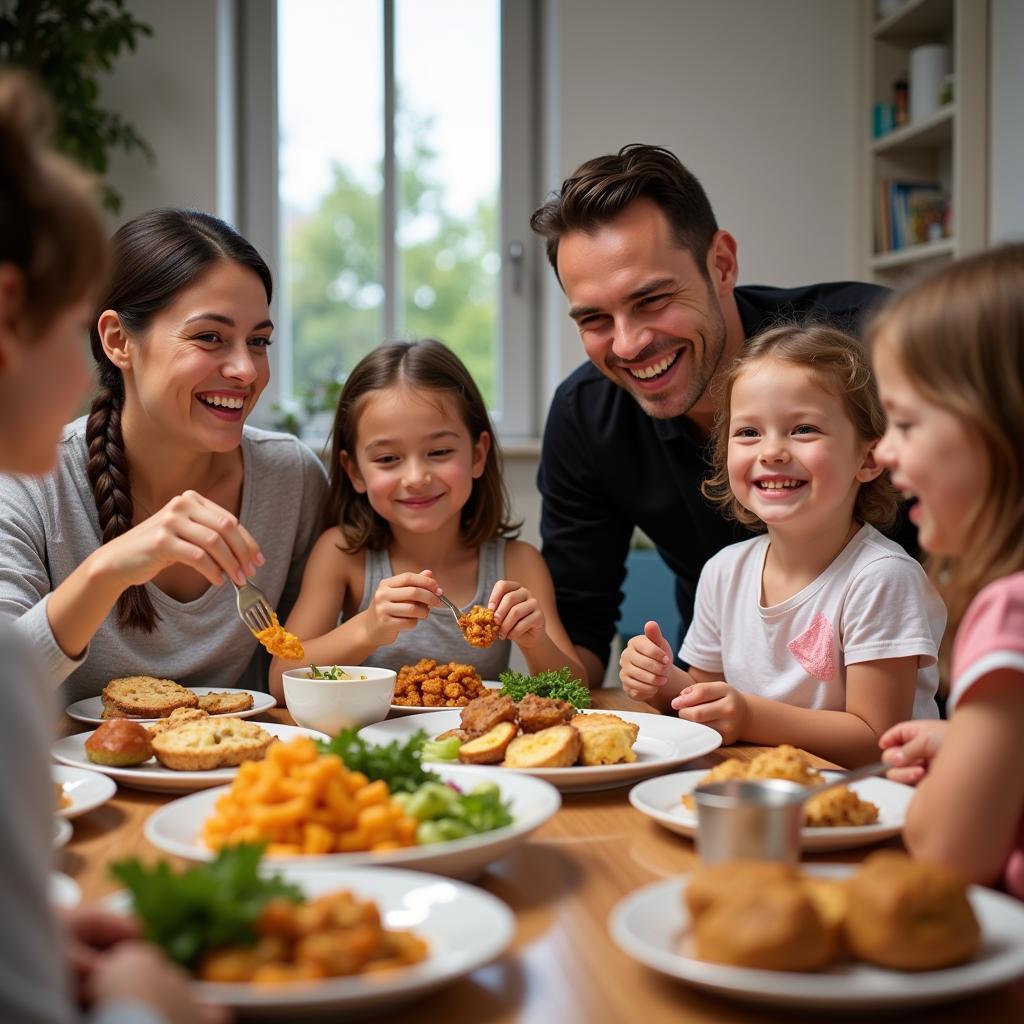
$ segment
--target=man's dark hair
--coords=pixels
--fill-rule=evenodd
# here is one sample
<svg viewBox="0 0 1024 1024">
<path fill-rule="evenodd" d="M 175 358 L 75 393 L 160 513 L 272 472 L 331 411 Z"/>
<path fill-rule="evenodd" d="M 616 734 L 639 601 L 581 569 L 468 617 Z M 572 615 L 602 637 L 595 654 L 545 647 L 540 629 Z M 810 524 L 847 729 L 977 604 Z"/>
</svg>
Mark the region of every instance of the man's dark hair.
<svg viewBox="0 0 1024 1024">
<path fill-rule="evenodd" d="M 569 231 L 590 232 L 612 220 L 637 199 L 647 198 L 654 202 L 664 213 L 680 246 L 690 251 L 702 273 L 708 248 L 718 226 L 706 193 L 697 178 L 669 151 L 657 146 L 635 143 L 624 146 L 618 153 L 594 158 L 579 166 L 531 217 L 530 224 L 533 231 L 545 238 L 548 258 L 557 276 L 557 255 L 560 238 Z"/>
</svg>

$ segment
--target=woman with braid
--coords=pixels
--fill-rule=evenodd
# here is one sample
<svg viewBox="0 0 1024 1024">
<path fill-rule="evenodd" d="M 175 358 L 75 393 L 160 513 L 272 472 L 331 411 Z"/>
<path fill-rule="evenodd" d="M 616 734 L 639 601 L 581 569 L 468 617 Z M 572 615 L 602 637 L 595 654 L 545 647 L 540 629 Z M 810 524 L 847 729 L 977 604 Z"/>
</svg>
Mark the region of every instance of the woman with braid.
<svg viewBox="0 0 1024 1024">
<path fill-rule="evenodd" d="M 268 660 L 237 614 L 235 586 L 251 576 L 283 618 L 297 591 L 316 528 L 316 514 L 325 486 L 325 474 L 315 455 L 292 437 L 244 426 L 269 378 L 271 275 L 261 256 L 238 233 L 211 215 L 183 210 L 156 210 L 125 224 L 113 237 L 113 277 L 91 328 L 91 350 L 98 366 L 99 386 L 89 415 L 67 425 L 61 438 L 57 470 L 42 479 L 0 477 L 0 613 L 12 617 L 44 660 L 49 676 L 60 682 L 63 703 L 99 694 L 109 679 L 142 674 L 172 679 L 184 684 L 265 689 Z"/>
</svg>

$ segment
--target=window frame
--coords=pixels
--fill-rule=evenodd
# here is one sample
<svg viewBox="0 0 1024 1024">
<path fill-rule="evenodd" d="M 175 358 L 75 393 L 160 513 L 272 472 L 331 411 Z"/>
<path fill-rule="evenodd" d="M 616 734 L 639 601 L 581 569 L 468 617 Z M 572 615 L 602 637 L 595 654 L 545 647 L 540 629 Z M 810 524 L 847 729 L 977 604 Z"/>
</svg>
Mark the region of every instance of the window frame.
<svg viewBox="0 0 1024 1024">
<path fill-rule="evenodd" d="M 539 387 L 538 248 L 533 242 L 528 223 L 537 196 L 538 140 L 538 0 L 500 0 L 501 52 L 500 210 L 498 248 L 501 259 L 498 294 L 495 380 L 497 409 L 491 411 L 499 437 L 504 443 L 529 442 L 539 437 Z M 271 356 L 271 380 L 257 407 L 254 422 L 270 423 L 273 403 L 296 391 L 292 362 L 291 320 L 288 305 L 288 268 L 281 249 L 278 143 L 277 0 L 220 0 L 223 19 L 234 21 L 234 73 L 221 77 L 221 90 L 235 90 L 234 103 L 225 103 L 223 93 L 218 98 L 218 109 L 234 109 L 233 123 L 226 117 L 218 130 L 234 144 L 226 147 L 236 158 L 218 160 L 226 177 L 234 178 L 234 194 L 219 188 L 220 214 L 233 222 L 267 259 L 274 272 L 275 290 L 271 313 L 276 327 Z M 382 279 L 385 284 L 384 337 L 394 337 L 398 261 L 394 231 L 397 221 L 396 170 L 394 158 L 394 0 L 378 0 L 382 8 L 385 48 L 385 149 L 382 215 L 385 237 Z"/>
</svg>

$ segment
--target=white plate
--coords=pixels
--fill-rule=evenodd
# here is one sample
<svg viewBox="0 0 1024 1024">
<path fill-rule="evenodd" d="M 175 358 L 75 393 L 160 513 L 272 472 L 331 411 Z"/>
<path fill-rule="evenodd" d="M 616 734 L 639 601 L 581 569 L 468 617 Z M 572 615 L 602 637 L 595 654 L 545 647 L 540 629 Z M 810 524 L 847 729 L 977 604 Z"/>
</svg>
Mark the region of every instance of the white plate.
<svg viewBox="0 0 1024 1024">
<path fill-rule="evenodd" d="M 85 741 L 94 733 L 86 732 L 63 737 L 51 746 L 51 754 L 57 760 L 68 765 L 102 773 L 122 784 L 134 788 L 162 792 L 188 792 L 221 785 L 231 780 L 237 772 L 237 767 L 217 769 L 206 771 L 176 771 L 162 767 L 154 758 L 140 765 L 127 769 L 96 764 L 88 760 L 84 747 Z M 322 740 L 329 739 L 325 734 L 304 728 L 260 722 L 260 727 L 280 739 L 287 741 L 303 735 Z"/>
<path fill-rule="evenodd" d="M 853 784 L 851 788 L 863 799 L 873 803 L 879 808 L 879 820 L 873 825 L 841 827 L 803 827 L 801 834 L 801 844 L 804 850 L 823 850 L 847 848 L 874 843 L 898 834 L 902 830 L 907 809 L 914 792 L 913 788 L 882 778 L 871 778 Z M 685 771 L 648 780 L 634 787 L 629 794 L 630 804 L 671 831 L 693 838 L 697 830 L 696 812 L 682 804 L 682 797 L 692 791 L 708 773 L 704 771 Z M 835 778 L 839 773 L 825 771 L 825 778 Z"/>
<path fill-rule="evenodd" d="M 58 817 L 53 818 L 53 849 L 59 849 L 65 846 L 71 840 L 73 829 L 69 821 Z"/>
<path fill-rule="evenodd" d="M 81 902 L 81 890 L 77 883 L 67 875 L 59 872 L 54 872 L 50 874 L 49 887 L 49 899 L 52 906 L 67 909 L 75 907 Z"/>
<path fill-rule="evenodd" d="M 270 858 L 268 864 L 308 867 L 324 870 L 367 864 L 408 867 L 463 878 L 476 876 L 489 863 L 501 857 L 554 815 L 562 802 L 556 789 L 541 780 L 508 774 L 498 777 L 496 773 L 479 767 L 437 767 L 438 774 L 466 789 L 484 780 L 497 781 L 503 799 L 510 803 L 514 822 L 506 827 L 448 842 L 403 848 L 394 851 L 337 853 L 323 855 Z M 201 828 L 221 794 L 228 790 L 224 787 L 181 798 L 161 807 L 146 820 L 144 834 L 148 841 L 165 852 L 194 861 L 212 860 L 215 853 L 201 842 Z"/>
<path fill-rule="evenodd" d="M 258 1017 L 289 1021 L 332 1011 L 331 1021 L 351 1013 L 405 1002 L 447 984 L 493 961 L 507 949 L 516 931 L 515 917 L 503 902 L 477 887 L 419 872 L 380 867 L 322 871 L 292 866 L 281 868 L 272 869 L 300 887 L 309 898 L 346 888 L 377 903 L 386 926 L 412 930 L 429 944 L 428 956 L 421 963 L 395 970 L 292 985 L 267 986 L 202 982 L 193 982 L 196 996 L 203 1002 L 231 1006 L 248 1018 Z M 130 908 L 130 895 L 120 891 L 106 901 L 111 908 L 127 912 Z"/>
<path fill-rule="evenodd" d="M 227 687 L 189 687 L 190 691 L 200 696 L 212 692 L 229 692 L 249 693 L 253 698 L 253 707 L 241 712 L 228 712 L 218 713 L 229 717 L 248 718 L 262 713 L 276 706 L 276 700 L 269 694 L 257 691 L 238 689 Z M 66 714 L 73 719 L 84 722 L 98 724 L 105 720 L 102 717 L 103 707 L 101 697 L 97 696 L 76 701 L 66 708 Z M 142 722 L 152 722 L 161 720 L 153 718 L 133 718 L 132 720 Z"/>
<path fill-rule="evenodd" d="M 687 877 L 655 882 L 631 893 L 614 907 L 608 921 L 612 938 L 623 951 L 651 968 L 693 986 L 743 1001 L 782 1006 L 848 1011 L 940 1003 L 996 986 L 1024 974 L 1024 903 L 980 886 L 970 886 L 968 895 L 982 930 L 982 943 L 973 960 L 961 966 L 926 972 L 897 972 L 861 962 L 842 962 L 823 972 L 809 973 L 758 970 L 704 962 L 683 955 L 690 919 L 683 900 Z M 803 865 L 806 872 L 827 877 L 845 877 L 856 871 L 856 865 Z"/>
<path fill-rule="evenodd" d="M 610 712 L 625 720 L 639 725 L 640 730 L 633 748 L 637 756 L 636 762 L 599 766 L 576 766 L 564 768 L 506 769 L 496 766 L 501 773 L 521 773 L 545 779 L 564 792 L 574 792 L 600 790 L 621 786 L 663 771 L 706 754 L 721 744 L 721 735 L 711 728 L 674 717 L 648 713 L 614 711 Z M 424 729 L 431 738 L 460 725 L 461 709 L 448 709 L 413 717 L 397 719 L 364 727 L 359 735 L 376 744 L 384 744 L 396 739 L 404 740 L 420 729 Z"/>
<path fill-rule="evenodd" d="M 58 815 L 70 819 L 86 813 L 108 801 L 116 791 L 116 784 L 111 778 L 95 770 L 68 767 L 61 765 L 51 765 L 51 776 L 54 782 L 63 784 L 64 794 L 72 801 L 69 805 L 56 811 Z"/>
<path fill-rule="evenodd" d="M 439 710 L 452 710 L 450 709 L 440 709 L 436 707 L 424 705 L 408 705 L 390 704 L 390 711 L 393 716 L 399 716 L 413 714 L 436 712 Z M 501 682 L 489 680 L 483 680 L 483 686 L 488 690 L 500 690 L 503 684 Z"/>
</svg>

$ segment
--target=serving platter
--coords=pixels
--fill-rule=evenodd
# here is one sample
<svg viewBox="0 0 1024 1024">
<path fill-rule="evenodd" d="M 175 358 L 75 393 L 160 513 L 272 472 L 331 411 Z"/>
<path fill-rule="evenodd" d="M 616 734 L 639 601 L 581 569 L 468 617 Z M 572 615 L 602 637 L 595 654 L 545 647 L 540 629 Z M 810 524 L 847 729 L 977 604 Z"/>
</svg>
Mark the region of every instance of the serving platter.
<svg viewBox="0 0 1024 1024">
<path fill-rule="evenodd" d="M 671 716 L 615 710 L 614 715 L 639 726 L 639 733 L 633 749 L 637 756 L 636 762 L 608 765 L 526 769 L 495 767 L 502 774 L 523 774 L 546 780 L 563 792 L 594 791 L 618 787 L 667 770 L 708 753 L 721 745 L 721 735 L 714 729 Z M 421 728 L 432 738 L 461 724 L 461 711 L 457 708 L 375 723 L 360 730 L 360 736 L 375 744 L 385 744 L 395 740 L 404 741 Z"/>
<path fill-rule="evenodd" d="M 626 953 L 644 965 L 696 988 L 743 1001 L 811 1010 L 861 1011 L 941 1003 L 1000 985 L 1024 974 L 1024 902 L 980 886 L 969 886 L 968 895 L 982 930 L 981 946 L 972 961 L 956 967 L 922 972 L 899 972 L 860 962 L 841 962 L 826 970 L 814 973 L 759 970 L 705 962 L 694 958 L 689 944 L 691 921 L 683 898 L 689 876 L 658 881 L 631 892 L 614 907 L 609 919 L 609 929 L 614 942 Z M 857 869 L 856 865 L 803 865 L 807 873 L 833 878 L 846 878 Z"/>
<path fill-rule="evenodd" d="M 88 812 L 108 801 L 116 791 L 116 784 L 113 779 L 96 770 L 56 765 L 51 765 L 51 777 L 55 783 L 61 783 L 65 795 L 71 801 L 68 806 L 56 809 L 56 813 L 62 817 L 72 819 Z"/>
<path fill-rule="evenodd" d="M 409 1001 L 445 985 L 493 961 L 507 949 L 515 934 L 515 916 L 501 900 L 474 886 L 416 871 L 379 867 L 321 871 L 294 865 L 279 867 L 269 868 L 299 886 L 309 898 L 340 890 L 351 890 L 361 899 L 372 899 L 380 910 L 383 923 L 390 928 L 412 930 L 427 942 L 429 950 L 426 960 L 408 967 L 293 985 L 263 985 L 193 982 L 196 996 L 201 1001 L 230 1007 L 247 1019 L 295 1020 L 311 1016 L 360 1014 Z M 107 900 L 108 907 L 127 912 L 131 906 L 129 894 L 121 891 Z"/>
<path fill-rule="evenodd" d="M 234 692 L 250 694 L 253 698 L 253 707 L 240 712 L 221 712 L 214 716 L 245 718 L 256 716 L 276 706 L 276 699 L 269 694 L 257 691 L 224 687 L 187 687 L 198 696 L 210 693 Z M 82 699 L 71 704 L 65 710 L 67 715 L 73 719 L 87 723 L 98 724 L 105 720 L 102 716 L 103 708 L 101 696 Z M 158 718 L 132 718 L 132 720 L 144 723 L 158 721 Z"/>
<path fill-rule="evenodd" d="M 543 780 L 476 767 L 437 767 L 437 774 L 466 790 L 485 780 L 497 782 L 503 799 L 509 802 L 514 821 L 509 826 L 455 840 L 382 852 L 364 851 L 318 855 L 268 858 L 267 863 L 273 866 L 284 865 L 334 871 L 338 869 L 367 864 L 404 867 L 435 872 L 457 878 L 470 878 L 477 875 L 490 863 L 505 855 L 554 815 L 561 803 L 558 791 Z M 193 861 L 211 861 L 216 853 L 201 840 L 202 824 L 213 813 L 216 802 L 227 787 L 192 794 L 173 801 L 156 810 L 146 821 L 144 832 L 146 839 L 164 852 Z"/>
<path fill-rule="evenodd" d="M 88 759 L 85 749 L 85 742 L 94 732 L 84 732 L 63 737 L 51 746 L 51 755 L 62 764 L 101 773 L 128 787 L 159 792 L 189 792 L 222 785 L 231 780 L 237 772 L 237 767 L 223 768 L 206 771 L 177 771 L 165 768 L 153 758 L 142 764 L 128 769 L 97 764 Z M 277 738 L 286 741 L 302 735 L 325 741 L 329 738 L 323 733 L 305 728 L 261 722 L 260 727 Z"/>
<path fill-rule="evenodd" d="M 913 792 L 912 788 L 884 778 L 870 778 L 853 784 L 851 788 L 860 798 L 875 804 L 879 810 L 879 820 L 872 825 L 832 827 L 804 827 L 801 832 L 801 844 L 804 850 L 815 851 L 851 848 L 884 840 L 900 833 Z M 706 775 L 707 771 L 685 771 L 662 776 L 639 783 L 630 791 L 629 800 L 633 807 L 671 831 L 693 838 L 697 830 L 696 811 L 684 805 L 681 799 L 693 790 Z M 838 777 L 841 773 L 823 771 L 823 775 L 830 780 Z"/>
</svg>

